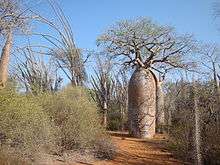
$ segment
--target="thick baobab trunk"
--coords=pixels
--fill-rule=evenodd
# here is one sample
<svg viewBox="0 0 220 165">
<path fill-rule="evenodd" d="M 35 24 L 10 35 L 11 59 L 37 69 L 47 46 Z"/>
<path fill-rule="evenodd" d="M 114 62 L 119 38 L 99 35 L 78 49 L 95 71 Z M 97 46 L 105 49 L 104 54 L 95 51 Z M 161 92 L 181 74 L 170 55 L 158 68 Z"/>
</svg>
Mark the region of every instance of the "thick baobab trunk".
<svg viewBox="0 0 220 165">
<path fill-rule="evenodd" d="M 131 78 L 129 83 L 128 94 L 128 106 L 129 128 L 129 132 L 132 136 L 140 138 L 150 138 L 154 136 L 155 132 L 155 125 L 156 97 L 156 84 L 155 77 L 151 71 L 147 69 L 138 68 L 133 74 Z"/>
<path fill-rule="evenodd" d="M 164 105 L 164 95 L 162 89 L 162 81 L 158 80 L 156 84 L 156 88 L 157 86 L 156 91 L 156 132 L 159 133 L 163 133 L 164 129 L 165 122 Z"/>
<path fill-rule="evenodd" d="M 8 77 L 8 68 L 10 56 L 10 52 L 12 45 L 12 32 L 9 32 L 6 38 L 6 41 L 4 46 L 2 50 L 0 64 L 0 89 L 4 88 L 6 85 L 6 84 Z"/>
</svg>

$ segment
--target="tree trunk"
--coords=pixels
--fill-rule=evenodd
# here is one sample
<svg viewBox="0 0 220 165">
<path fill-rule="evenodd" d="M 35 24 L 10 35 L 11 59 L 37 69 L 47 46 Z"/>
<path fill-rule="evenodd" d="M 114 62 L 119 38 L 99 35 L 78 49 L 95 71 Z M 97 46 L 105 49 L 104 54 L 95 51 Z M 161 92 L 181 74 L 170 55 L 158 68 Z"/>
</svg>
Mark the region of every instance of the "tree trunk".
<svg viewBox="0 0 220 165">
<path fill-rule="evenodd" d="M 103 93 L 104 96 L 103 101 L 103 111 L 104 109 L 103 123 L 104 128 L 107 128 L 107 123 L 108 125 L 107 120 L 108 110 L 107 97 L 108 97 L 107 94 L 107 82 L 105 78 L 103 84 L 103 90 L 104 88 Z"/>
<path fill-rule="evenodd" d="M 156 86 L 157 86 L 156 91 L 156 132 L 159 133 L 163 133 L 164 129 L 163 131 L 165 123 L 164 104 L 164 95 L 162 89 L 162 81 L 159 81 L 158 79 Z"/>
<path fill-rule="evenodd" d="M 195 163 L 196 165 L 200 165 L 204 164 L 202 162 L 201 145 L 201 135 L 200 120 L 200 112 L 198 107 L 198 103 L 197 92 L 195 82 L 194 84 L 194 107 L 195 123 Z"/>
<path fill-rule="evenodd" d="M 9 31 L 8 35 L 7 35 L 5 44 L 2 50 L 1 56 L 0 67 L 0 89 L 3 89 L 6 85 L 6 84 L 8 77 L 8 68 L 10 56 L 10 52 L 12 45 L 12 33 L 13 32 Z"/>
<path fill-rule="evenodd" d="M 216 113 L 216 120 L 217 130 L 217 134 L 219 133 L 220 129 L 220 91 L 219 82 L 217 78 L 216 67 L 214 62 L 212 62 L 213 71 L 214 85 L 215 93 L 217 102 Z"/>
<path fill-rule="evenodd" d="M 103 124 L 102 122 L 104 128 L 106 129 L 107 127 L 107 104 L 108 103 L 104 102 L 103 111 L 103 122 L 102 120 Z"/>
<path fill-rule="evenodd" d="M 121 132 L 125 131 L 124 130 L 124 116 L 125 112 L 124 114 L 124 108 L 120 105 L 121 119 Z"/>
<path fill-rule="evenodd" d="M 133 74 L 131 78 L 129 83 L 128 94 L 128 106 L 129 128 L 129 132 L 132 136 L 140 138 L 150 138 L 154 136 L 155 132 L 155 127 L 156 95 L 156 83 L 154 74 L 149 70 L 148 69 L 138 68 Z"/>
</svg>

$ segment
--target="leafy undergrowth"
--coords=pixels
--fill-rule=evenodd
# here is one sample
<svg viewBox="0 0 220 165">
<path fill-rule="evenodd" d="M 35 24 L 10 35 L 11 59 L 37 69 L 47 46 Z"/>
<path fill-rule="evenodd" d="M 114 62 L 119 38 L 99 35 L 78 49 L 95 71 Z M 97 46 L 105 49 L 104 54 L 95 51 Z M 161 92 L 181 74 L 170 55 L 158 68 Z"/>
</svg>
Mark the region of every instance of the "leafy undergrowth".
<svg viewBox="0 0 220 165">
<path fill-rule="evenodd" d="M 83 88 L 74 88 L 70 87 L 54 94 L 40 94 L 36 96 L 30 95 L 23 95 L 16 92 L 15 88 L 7 88 L 0 91 L 0 158 L 1 164 L 14 165 L 14 162 L 24 164 L 23 161 L 27 163 L 32 163 L 39 158 L 39 155 L 62 155 L 70 151 L 76 151 L 82 153 L 87 151 L 95 157 L 102 159 L 111 159 L 114 155 L 115 149 L 110 139 L 101 126 L 98 113 L 98 109 L 95 104 Z"/>
</svg>

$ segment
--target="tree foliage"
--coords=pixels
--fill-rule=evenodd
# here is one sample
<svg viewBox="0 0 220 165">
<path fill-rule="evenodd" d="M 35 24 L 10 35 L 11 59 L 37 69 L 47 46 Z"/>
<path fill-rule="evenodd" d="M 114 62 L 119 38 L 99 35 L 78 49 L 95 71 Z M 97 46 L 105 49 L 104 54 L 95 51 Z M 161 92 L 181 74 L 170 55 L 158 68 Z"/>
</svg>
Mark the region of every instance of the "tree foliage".
<svg viewBox="0 0 220 165">
<path fill-rule="evenodd" d="M 27 14 L 30 14 L 27 9 L 24 9 L 20 0 L 1 0 L 0 3 L 0 34 L 6 35 L 9 31 L 22 31 L 26 29 L 28 20 L 31 17 Z"/>
<path fill-rule="evenodd" d="M 150 19 L 144 18 L 129 20 L 120 21 L 111 27 L 97 39 L 98 46 L 102 46 L 105 50 L 114 56 L 120 56 L 126 66 L 127 65 L 136 66 L 146 68 L 151 68 L 163 73 L 165 73 L 169 70 L 173 68 L 180 68 L 189 69 L 193 63 L 189 61 L 190 56 L 188 56 L 193 50 L 195 47 L 193 39 L 191 35 L 177 35 L 173 28 L 167 26 L 163 26 L 153 23 Z"/>
</svg>

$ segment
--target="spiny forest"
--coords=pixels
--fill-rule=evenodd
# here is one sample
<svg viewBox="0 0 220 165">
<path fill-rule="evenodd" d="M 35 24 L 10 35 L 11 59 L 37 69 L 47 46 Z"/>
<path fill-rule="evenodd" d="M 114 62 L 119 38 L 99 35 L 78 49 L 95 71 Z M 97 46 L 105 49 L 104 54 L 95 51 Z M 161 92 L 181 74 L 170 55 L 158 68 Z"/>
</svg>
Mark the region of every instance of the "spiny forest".
<svg viewBox="0 0 220 165">
<path fill-rule="evenodd" d="M 117 164 L 143 165 L 148 164 L 182 164 L 213 165 L 220 164 L 220 44 L 215 42 L 202 42 L 193 35 L 188 33 L 179 33 L 173 26 L 161 24 L 146 16 L 142 16 L 131 19 L 116 20 L 103 31 L 95 38 L 96 48 L 92 50 L 78 47 L 74 36 L 75 32 L 70 22 L 71 15 L 65 15 L 65 10 L 56 0 L 34 1 L 10 0 L 0 0 L 0 92 L 0 165 L 53 164 L 57 165 L 78 164 L 110 165 Z M 220 17 L 220 4 L 216 3 L 212 9 L 215 17 Z M 35 9 L 40 2 L 47 9 L 47 13 Z"/>
</svg>

